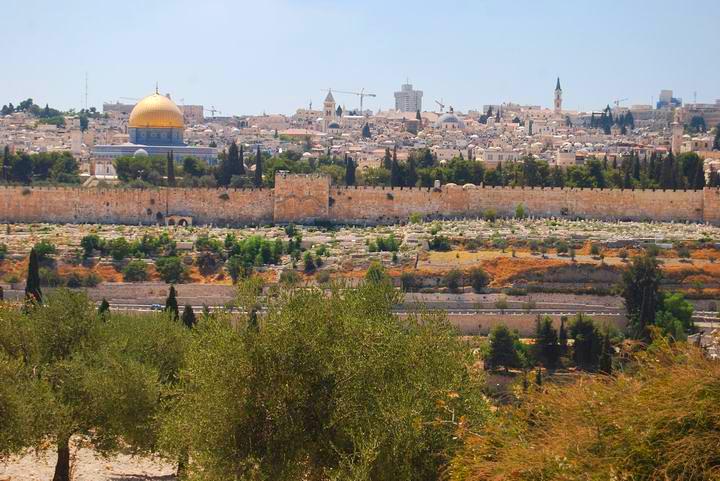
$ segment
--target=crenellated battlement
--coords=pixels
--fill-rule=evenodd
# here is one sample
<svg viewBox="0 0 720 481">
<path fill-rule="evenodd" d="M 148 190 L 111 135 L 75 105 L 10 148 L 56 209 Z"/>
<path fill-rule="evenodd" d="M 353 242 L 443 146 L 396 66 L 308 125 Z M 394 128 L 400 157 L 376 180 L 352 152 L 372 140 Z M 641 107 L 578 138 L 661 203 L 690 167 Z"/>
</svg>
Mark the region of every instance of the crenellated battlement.
<svg viewBox="0 0 720 481">
<path fill-rule="evenodd" d="M 706 222 L 720 224 L 720 189 L 691 190 L 566 188 L 560 187 L 502 187 L 482 185 L 446 185 L 439 187 L 332 186 L 329 176 L 321 174 L 292 174 L 278 171 L 274 188 L 149 188 L 145 189 L 115 188 L 89 189 L 65 186 L 0 186 L 0 221 L 27 222 L 150 224 L 163 223 L 168 216 L 190 216 L 195 224 L 239 225 L 278 222 L 390 223 L 404 221 L 413 213 L 428 217 L 475 217 L 493 209 L 498 215 L 511 216 L 521 203 L 527 214 L 535 216 L 611 219 Z"/>
</svg>

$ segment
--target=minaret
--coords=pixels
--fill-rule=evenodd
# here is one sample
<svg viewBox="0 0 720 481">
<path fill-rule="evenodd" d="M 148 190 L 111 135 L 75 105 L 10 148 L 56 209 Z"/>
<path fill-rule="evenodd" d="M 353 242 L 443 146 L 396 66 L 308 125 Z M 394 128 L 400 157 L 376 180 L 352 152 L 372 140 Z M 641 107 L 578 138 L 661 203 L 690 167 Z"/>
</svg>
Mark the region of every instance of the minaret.
<svg viewBox="0 0 720 481">
<path fill-rule="evenodd" d="M 560 84 L 560 80 L 558 76 L 554 96 L 554 110 L 555 114 L 560 115 L 562 112 L 562 90 Z"/>
<path fill-rule="evenodd" d="M 672 153 L 676 156 L 680 154 L 681 147 L 683 139 L 684 128 L 682 123 L 680 121 L 679 113 L 679 109 L 676 109 L 674 117 L 674 120 L 671 125 L 671 149 Z"/>
</svg>

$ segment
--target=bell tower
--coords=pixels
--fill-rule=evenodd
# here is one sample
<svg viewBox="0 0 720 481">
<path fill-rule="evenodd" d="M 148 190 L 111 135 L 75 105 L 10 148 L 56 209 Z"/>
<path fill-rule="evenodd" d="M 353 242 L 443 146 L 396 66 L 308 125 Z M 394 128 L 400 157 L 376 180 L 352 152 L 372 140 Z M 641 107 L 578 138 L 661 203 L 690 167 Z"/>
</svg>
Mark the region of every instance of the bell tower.
<svg viewBox="0 0 720 481">
<path fill-rule="evenodd" d="M 333 96 L 331 90 L 328 90 L 328 93 L 324 101 L 324 118 L 326 125 L 333 121 L 335 117 L 336 113 L 336 104 Z"/>
<path fill-rule="evenodd" d="M 554 93 L 554 112 L 558 115 L 562 113 L 562 91 L 559 76 L 557 79 L 556 87 Z"/>
</svg>

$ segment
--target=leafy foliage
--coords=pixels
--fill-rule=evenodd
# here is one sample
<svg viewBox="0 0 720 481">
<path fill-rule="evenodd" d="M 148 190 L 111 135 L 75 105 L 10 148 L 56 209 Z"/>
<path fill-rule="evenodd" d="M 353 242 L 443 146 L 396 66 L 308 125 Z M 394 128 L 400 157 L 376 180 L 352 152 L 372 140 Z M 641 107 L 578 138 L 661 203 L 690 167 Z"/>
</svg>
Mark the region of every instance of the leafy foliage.
<svg viewBox="0 0 720 481">
<path fill-rule="evenodd" d="M 319 290 L 290 291 L 272 308 L 259 329 L 235 328 L 221 318 L 199 324 L 182 373 L 182 393 L 165 425 L 165 437 L 169 450 L 189 447 L 190 473 L 199 479 L 232 480 L 240 478 L 281 479 L 353 479 L 390 480 L 433 479 L 458 446 L 457 431 L 469 428 L 467 416 L 481 420 L 484 410 L 468 350 L 444 320 L 433 316 L 405 321 L 391 315 L 387 286 L 369 282 L 358 289 L 334 290 L 329 296 Z"/>
<path fill-rule="evenodd" d="M 465 451 L 453 461 L 450 479 L 454 481 L 473 481 L 503 479 L 518 480 L 540 480 L 671 479 L 676 480 L 715 479 L 720 468 L 720 391 L 717 381 L 720 377 L 720 364 L 707 358 L 698 350 L 679 345 L 674 347 L 659 341 L 647 354 L 641 354 L 637 368 L 619 373 L 616 377 L 590 376 L 570 385 L 543 384 L 542 389 L 531 390 L 519 406 L 502 408 L 478 436 L 468 436 Z"/>
</svg>

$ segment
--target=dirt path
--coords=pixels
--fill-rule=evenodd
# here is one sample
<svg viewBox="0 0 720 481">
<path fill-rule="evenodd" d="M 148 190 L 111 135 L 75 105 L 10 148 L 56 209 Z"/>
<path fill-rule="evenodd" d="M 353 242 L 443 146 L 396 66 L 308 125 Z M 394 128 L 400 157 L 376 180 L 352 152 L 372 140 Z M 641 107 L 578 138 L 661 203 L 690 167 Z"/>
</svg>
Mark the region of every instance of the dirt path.
<svg viewBox="0 0 720 481">
<path fill-rule="evenodd" d="M 75 452 L 74 473 L 74 481 L 175 481 L 174 467 L 160 459 L 130 457 L 126 455 L 118 455 L 107 459 L 100 457 L 91 449 L 81 448 Z M 38 456 L 32 453 L 12 458 L 6 462 L 0 464 L 0 481 L 50 481 L 53 476 L 56 456 L 54 451 L 49 451 Z"/>
</svg>

